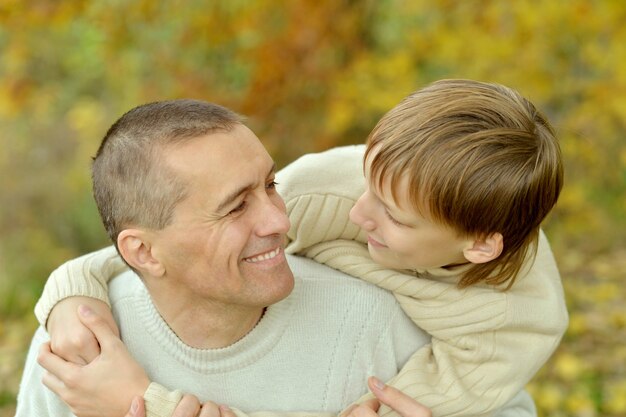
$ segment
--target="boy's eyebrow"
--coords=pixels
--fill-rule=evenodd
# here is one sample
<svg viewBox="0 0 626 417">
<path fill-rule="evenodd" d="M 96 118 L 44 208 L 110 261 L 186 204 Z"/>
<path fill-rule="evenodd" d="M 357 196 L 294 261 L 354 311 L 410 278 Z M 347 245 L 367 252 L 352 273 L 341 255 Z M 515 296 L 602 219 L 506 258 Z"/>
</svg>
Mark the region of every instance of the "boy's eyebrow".
<svg viewBox="0 0 626 417">
<path fill-rule="evenodd" d="M 384 207 L 385 209 L 390 210 L 390 208 L 380 194 L 379 190 L 375 189 L 378 187 L 370 187 L 370 189 L 374 194 L 379 201 Z"/>
<path fill-rule="evenodd" d="M 223 210 L 234 201 L 241 195 L 249 191 L 254 188 L 255 184 L 250 183 L 243 185 L 227 195 L 217 207 L 216 212 L 220 212 Z M 269 177 L 275 173 L 276 169 L 276 165 L 277 164 L 273 163 L 266 177 Z"/>
<path fill-rule="evenodd" d="M 379 201 L 383 206 L 389 213 L 394 215 L 394 217 L 403 217 L 399 212 L 398 210 L 403 210 L 395 205 L 395 202 L 393 208 L 386 204 L 386 203 L 381 197 L 377 191 L 374 191 L 375 196 L 377 197 Z"/>
<path fill-rule="evenodd" d="M 387 211 L 397 217 L 398 215 L 399 217 L 398 209 L 396 208 L 392 208 L 388 206 L 388 205 L 381 201 L 381 203 Z"/>
</svg>

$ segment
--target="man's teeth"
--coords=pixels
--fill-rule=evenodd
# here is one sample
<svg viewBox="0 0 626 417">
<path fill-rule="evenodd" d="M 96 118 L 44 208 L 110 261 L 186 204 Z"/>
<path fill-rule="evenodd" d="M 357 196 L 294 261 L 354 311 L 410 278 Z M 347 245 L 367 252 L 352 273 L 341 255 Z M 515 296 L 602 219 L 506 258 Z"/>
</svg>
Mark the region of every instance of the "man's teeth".
<svg viewBox="0 0 626 417">
<path fill-rule="evenodd" d="M 280 247 L 274 250 L 258 256 L 243 259 L 247 262 L 253 263 L 271 259 L 277 256 L 280 252 Z"/>
</svg>

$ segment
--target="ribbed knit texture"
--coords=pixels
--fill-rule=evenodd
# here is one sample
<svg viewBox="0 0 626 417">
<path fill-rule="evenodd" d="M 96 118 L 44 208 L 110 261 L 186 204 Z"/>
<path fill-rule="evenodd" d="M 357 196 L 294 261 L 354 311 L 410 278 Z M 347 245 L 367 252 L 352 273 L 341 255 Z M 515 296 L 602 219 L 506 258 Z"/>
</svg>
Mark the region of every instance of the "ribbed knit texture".
<svg viewBox="0 0 626 417">
<path fill-rule="evenodd" d="M 269 307 L 261 320 L 253 330 L 234 344 L 220 349 L 195 349 L 182 342 L 159 315 L 140 279 L 130 271 L 111 281 L 109 292 L 114 315 L 119 325 L 122 338 L 132 355 L 146 371 L 150 379 L 159 384 L 151 384 L 145 396 L 148 406 L 148 416 L 169 416 L 181 392 L 168 393 L 173 388 L 196 395 L 203 401 L 211 400 L 248 412 L 263 410 L 279 412 L 303 411 L 302 416 L 315 412 L 336 413 L 367 391 L 366 380 L 369 375 L 375 374 L 387 379 L 392 377 L 416 348 L 429 342 L 428 335 L 415 327 L 402 311 L 390 293 L 305 258 L 288 256 L 289 262 L 296 278 L 295 288 L 287 298 Z M 41 327 L 29 353 L 18 401 L 18 416 L 49 416 L 62 417 L 72 415 L 41 382 L 42 369 L 35 363 L 39 344 L 48 337 Z"/>
<path fill-rule="evenodd" d="M 416 276 L 386 269 L 372 261 L 368 253 L 365 234 L 349 221 L 348 212 L 365 189 L 362 171 L 363 146 L 352 146 L 304 156 L 280 172 L 277 178 L 292 224 L 288 235 L 291 241 L 286 251 L 303 255 L 393 292 L 408 316 L 421 328 L 432 335 L 432 343 L 416 351 L 398 375 L 388 382 L 432 409 L 433 416 L 489 416 L 518 393 L 555 350 L 567 326 L 568 319 L 560 277 L 547 241 L 542 232 L 535 260 L 529 258 L 512 288 L 505 292 L 486 285 L 476 285 L 460 290 L 455 285 L 467 267 L 422 271 Z M 388 407 L 382 407 L 379 413 L 382 417 L 394 414 Z"/>
<path fill-rule="evenodd" d="M 49 313 L 57 302 L 71 296 L 85 296 L 100 299 L 109 305 L 107 290 L 107 280 L 129 269 L 118 255 L 114 247 L 110 246 L 99 251 L 82 256 L 70 262 L 65 263 L 55 270 L 47 281 L 42 295 L 35 307 L 35 314 L 40 323 L 45 327 Z"/>
<path fill-rule="evenodd" d="M 183 394 L 180 390 L 169 391 L 164 387 L 154 382 L 152 382 L 146 391 L 143 396 L 144 400 L 146 415 L 156 417 L 168 417 L 172 415 L 176 407 L 182 398 Z"/>
<path fill-rule="evenodd" d="M 284 197 L 292 224 L 288 251 L 306 255 L 392 291 L 404 309 L 414 322 L 433 336 L 431 343 L 418 350 L 391 383 L 432 408 L 435 416 L 444 415 L 464 416 L 487 415 L 500 404 L 507 403 L 496 415 L 533 415 L 532 404 L 524 392 L 507 402 L 527 381 L 548 358 L 560 340 L 567 323 L 567 317 L 559 275 L 547 242 L 542 234 L 537 257 L 529 272 L 520 277 L 513 289 L 503 293 L 487 287 L 475 286 L 460 291 L 454 286 L 462 269 L 428 271 L 419 278 L 383 269 L 371 261 L 363 244 L 366 236 L 348 220 L 347 213 L 363 191 L 362 162 L 364 146 L 351 146 L 303 157 L 278 173 L 279 191 Z M 115 261 L 114 249 L 108 248 L 66 263 L 53 273 L 38 304 L 37 317 L 44 324 L 52 306 L 66 295 L 87 295 L 106 301 L 106 281 L 125 266 L 120 260 Z M 84 287 L 85 291 L 75 293 L 76 289 Z M 169 401 L 165 390 L 161 395 Z M 173 384 L 170 388 L 185 388 Z"/>
</svg>

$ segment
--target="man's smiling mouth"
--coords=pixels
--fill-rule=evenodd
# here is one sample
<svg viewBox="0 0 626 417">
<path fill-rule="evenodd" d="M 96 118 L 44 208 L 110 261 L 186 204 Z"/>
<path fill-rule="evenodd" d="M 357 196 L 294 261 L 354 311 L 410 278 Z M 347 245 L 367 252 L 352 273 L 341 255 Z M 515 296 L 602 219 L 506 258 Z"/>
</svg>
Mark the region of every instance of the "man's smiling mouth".
<svg viewBox="0 0 626 417">
<path fill-rule="evenodd" d="M 281 247 L 277 248 L 262 254 L 243 259 L 245 262 L 254 263 L 263 261 L 275 258 L 277 256 L 281 253 Z"/>
</svg>

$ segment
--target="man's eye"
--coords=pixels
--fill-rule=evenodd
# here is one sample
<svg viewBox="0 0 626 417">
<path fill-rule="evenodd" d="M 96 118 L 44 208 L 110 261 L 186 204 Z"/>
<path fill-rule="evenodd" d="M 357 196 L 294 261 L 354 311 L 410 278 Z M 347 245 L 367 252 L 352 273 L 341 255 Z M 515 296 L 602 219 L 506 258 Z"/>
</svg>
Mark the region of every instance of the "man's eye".
<svg viewBox="0 0 626 417">
<path fill-rule="evenodd" d="M 238 206 L 233 209 L 228 213 L 229 215 L 236 214 L 244 210 L 245 209 L 247 204 L 246 203 L 244 199 Z"/>
</svg>

